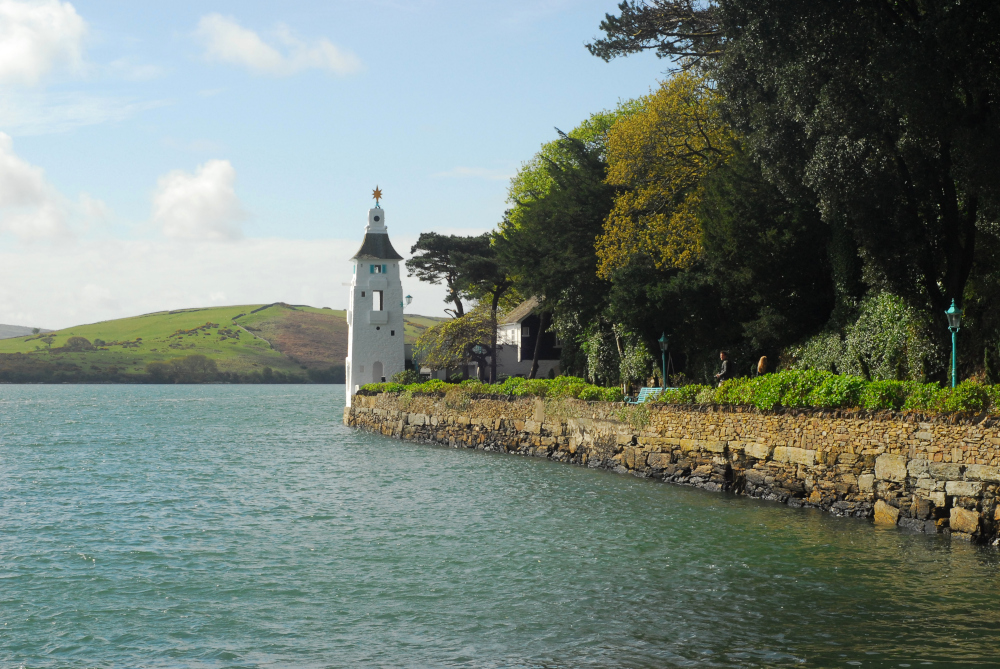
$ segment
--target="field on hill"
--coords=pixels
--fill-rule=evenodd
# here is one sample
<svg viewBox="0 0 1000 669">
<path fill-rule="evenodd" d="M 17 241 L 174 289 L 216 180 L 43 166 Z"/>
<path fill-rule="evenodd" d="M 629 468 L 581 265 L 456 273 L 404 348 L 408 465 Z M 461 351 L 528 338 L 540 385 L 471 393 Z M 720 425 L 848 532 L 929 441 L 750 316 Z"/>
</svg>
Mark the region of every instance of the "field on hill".
<svg viewBox="0 0 1000 669">
<path fill-rule="evenodd" d="M 161 380 L 176 378 L 238 382 L 274 381 L 343 383 L 348 330 L 344 311 L 276 303 L 271 305 L 247 305 L 175 310 L 79 326 L 51 332 L 0 340 L 0 382 L 149 382 L 148 370 L 158 370 Z M 441 319 L 407 316 L 407 343 Z"/>
</svg>

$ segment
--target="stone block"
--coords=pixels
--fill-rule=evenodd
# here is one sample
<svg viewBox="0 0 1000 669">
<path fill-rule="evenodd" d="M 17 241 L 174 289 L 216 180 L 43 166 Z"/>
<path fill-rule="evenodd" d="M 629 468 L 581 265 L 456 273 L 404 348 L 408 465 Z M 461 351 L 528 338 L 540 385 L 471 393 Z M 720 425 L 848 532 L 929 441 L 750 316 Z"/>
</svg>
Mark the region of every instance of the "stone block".
<svg viewBox="0 0 1000 669">
<path fill-rule="evenodd" d="M 853 465 L 857 459 L 857 455 L 850 453 L 844 453 L 838 454 L 837 459 L 838 463 L 846 465 Z"/>
<path fill-rule="evenodd" d="M 945 507 L 946 503 L 946 494 L 942 491 L 936 491 L 930 493 L 928 497 L 935 506 L 941 508 Z"/>
<path fill-rule="evenodd" d="M 875 464 L 875 479 L 900 482 L 905 481 L 907 474 L 907 460 L 906 456 L 894 454 L 883 454 L 877 457 Z"/>
<path fill-rule="evenodd" d="M 899 510 L 886 503 L 882 500 L 878 500 L 875 504 L 874 509 L 874 523 L 878 525 L 896 525 L 899 517 Z"/>
<path fill-rule="evenodd" d="M 857 477 L 857 484 L 861 492 L 872 492 L 875 478 L 873 474 L 863 474 Z"/>
<path fill-rule="evenodd" d="M 984 465 L 970 465 L 966 467 L 965 474 L 966 478 L 978 481 L 996 482 L 1000 482 L 1000 467 L 995 467 Z"/>
<path fill-rule="evenodd" d="M 726 451 L 727 445 L 725 441 L 703 441 L 701 444 L 703 449 L 715 453 L 723 453 Z"/>
<path fill-rule="evenodd" d="M 925 459 L 912 459 L 907 464 L 907 472 L 910 477 L 917 478 L 927 475 L 930 462 Z"/>
<path fill-rule="evenodd" d="M 777 462 L 782 462 L 809 465 L 815 464 L 816 458 L 816 451 L 794 447 L 779 446 L 774 448 L 773 459 Z"/>
<path fill-rule="evenodd" d="M 962 465 L 953 463 L 933 462 L 929 464 L 928 471 L 931 476 L 938 480 L 953 480 L 960 479 L 962 474 Z"/>
<path fill-rule="evenodd" d="M 745 451 L 749 456 L 762 460 L 765 460 L 771 456 L 774 448 L 768 444 L 756 443 L 747 443 Z"/>
<path fill-rule="evenodd" d="M 698 449 L 698 442 L 694 440 L 688 439 L 679 439 L 679 445 L 681 450 L 686 452 Z"/>
<path fill-rule="evenodd" d="M 745 477 L 748 482 L 757 485 L 761 485 L 765 484 L 766 475 L 762 472 L 757 470 L 749 469 L 745 471 Z"/>
<path fill-rule="evenodd" d="M 971 535 L 978 531 L 979 527 L 979 516 L 978 512 L 968 510 L 958 507 L 952 507 L 951 512 L 949 526 L 953 532 L 963 532 Z"/>
<path fill-rule="evenodd" d="M 650 453 L 647 458 L 647 462 L 650 467 L 655 470 L 661 470 L 667 467 L 670 463 L 670 455 L 665 453 Z"/>
<path fill-rule="evenodd" d="M 982 483 L 969 481 L 948 481 L 946 484 L 946 494 L 954 496 L 973 497 L 977 497 L 981 494 L 982 488 Z"/>
</svg>

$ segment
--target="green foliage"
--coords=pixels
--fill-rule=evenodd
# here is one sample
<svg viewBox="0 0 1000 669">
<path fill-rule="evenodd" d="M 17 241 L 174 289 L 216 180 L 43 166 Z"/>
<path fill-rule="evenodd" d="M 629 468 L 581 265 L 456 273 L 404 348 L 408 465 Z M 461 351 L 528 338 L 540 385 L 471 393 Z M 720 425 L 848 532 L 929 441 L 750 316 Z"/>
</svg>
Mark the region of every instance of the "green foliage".
<svg viewBox="0 0 1000 669">
<path fill-rule="evenodd" d="M 519 377 L 511 377 L 498 384 L 484 383 L 474 379 L 468 379 L 459 384 L 448 384 L 439 380 L 431 380 L 427 382 L 407 385 L 396 383 L 381 383 L 364 385 L 358 390 L 370 394 L 385 392 L 405 392 L 413 394 L 439 394 L 447 392 L 458 392 L 464 395 L 496 395 L 531 396 L 543 398 L 562 399 L 570 398 L 591 401 L 619 402 L 623 400 L 623 396 L 619 388 L 604 388 L 590 384 L 581 378 L 560 376 L 553 379 L 526 379 Z"/>
<path fill-rule="evenodd" d="M 967 380 L 960 383 L 952 390 L 944 395 L 941 409 L 947 412 L 963 412 L 982 413 L 990 404 L 990 394 L 986 386 L 976 382 Z"/>
<path fill-rule="evenodd" d="M 669 389 L 663 392 L 658 398 L 660 402 L 672 404 L 690 404 L 695 403 L 700 393 L 706 390 L 710 391 L 714 390 L 709 386 L 691 384 L 675 388 Z"/>
<path fill-rule="evenodd" d="M 392 375 L 390 381 L 392 382 L 407 385 L 415 384 L 420 382 L 419 373 L 415 370 L 409 369 Z"/>
<path fill-rule="evenodd" d="M 893 381 L 876 381 L 868 383 L 863 383 L 860 398 L 860 406 L 869 410 L 899 410 L 904 406 L 915 385 L 913 382 Z M 849 404 L 844 406 L 853 406 Z"/>
<path fill-rule="evenodd" d="M 940 368 L 945 360 L 938 346 L 927 337 L 928 323 L 918 312 L 905 304 L 901 298 L 883 292 L 868 297 L 860 305 L 856 321 L 844 328 L 843 334 L 827 332 L 815 336 L 802 345 L 790 350 L 795 360 L 794 367 L 800 369 L 822 369 L 837 373 L 857 375 L 874 380 L 922 380 L 927 369 Z"/>
</svg>

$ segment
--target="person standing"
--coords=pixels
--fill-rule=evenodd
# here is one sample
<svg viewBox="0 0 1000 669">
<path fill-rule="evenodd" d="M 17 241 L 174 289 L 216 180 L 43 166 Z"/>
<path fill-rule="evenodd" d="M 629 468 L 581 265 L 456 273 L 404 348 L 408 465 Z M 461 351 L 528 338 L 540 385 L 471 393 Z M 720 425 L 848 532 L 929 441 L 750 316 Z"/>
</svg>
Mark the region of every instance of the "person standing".
<svg viewBox="0 0 1000 669">
<path fill-rule="evenodd" d="M 768 360 L 766 356 L 762 356 L 757 364 L 756 375 L 759 376 L 766 374 L 768 370 Z"/>
<path fill-rule="evenodd" d="M 728 358 L 728 353 L 725 351 L 720 351 L 721 370 L 715 377 L 719 384 L 732 377 L 732 367 Z"/>
</svg>

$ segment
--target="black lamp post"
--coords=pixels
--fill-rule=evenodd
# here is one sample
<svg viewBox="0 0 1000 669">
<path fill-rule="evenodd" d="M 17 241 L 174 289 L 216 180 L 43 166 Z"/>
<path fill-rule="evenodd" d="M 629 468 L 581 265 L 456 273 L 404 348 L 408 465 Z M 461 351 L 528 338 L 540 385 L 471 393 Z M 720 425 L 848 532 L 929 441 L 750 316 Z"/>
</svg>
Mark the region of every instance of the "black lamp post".
<svg viewBox="0 0 1000 669">
<path fill-rule="evenodd" d="M 950 307 L 945 313 L 949 324 L 948 328 L 952 336 L 952 373 L 951 384 L 953 388 L 956 386 L 957 376 L 957 349 L 956 345 L 957 333 L 960 329 L 960 325 L 963 314 L 963 310 L 957 308 L 954 298 Z"/>
<path fill-rule="evenodd" d="M 658 340 L 661 351 L 662 361 L 662 386 L 665 391 L 666 388 L 667 381 L 666 376 L 666 353 L 668 349 L 668 337 L 663 332 Z"/>
</svg>

